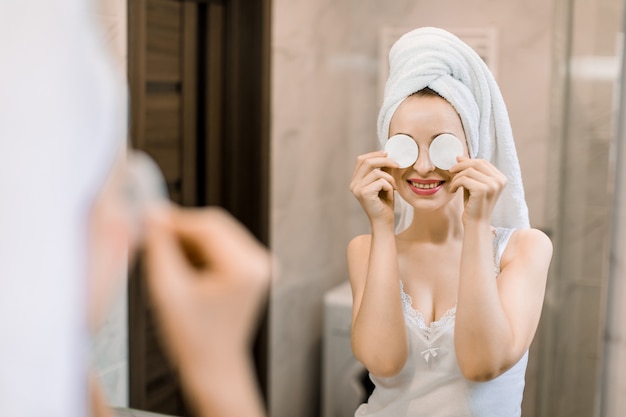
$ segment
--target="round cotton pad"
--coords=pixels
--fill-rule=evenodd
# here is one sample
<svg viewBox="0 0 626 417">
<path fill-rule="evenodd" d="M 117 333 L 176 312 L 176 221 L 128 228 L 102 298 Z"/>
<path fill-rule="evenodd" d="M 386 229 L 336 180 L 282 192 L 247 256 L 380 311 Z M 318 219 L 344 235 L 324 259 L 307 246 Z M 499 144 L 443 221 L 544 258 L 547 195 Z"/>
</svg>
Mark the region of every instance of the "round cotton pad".
<svg viewBox="0 0 626 417">
<path fill-rule="evenodd" d="M 127 201 L 129 210 L 132 217 L 138 238 L 142 238 L 144 231 L 144 218 L 146 211 L 156 206 L 168 203 L 168 195 L 167 186 L 163 174 L 154 160 L 142 151 L 133 150 L 128 152 L 127 159 Z"/>
<path fill-rule="evenodd" d="M 168 200 L 168 195 L 166 182 L 160 169 L 154 160 L 144 152 L 134 150 L 128 152 L 127 159 L 127 171 L 129 184 L 131 188 L 132 193 L 131 197 L 133 202 L 143 209 L 150 206 Z"/>
<path fill-rule="evenodd" d="M 463 147 L 461 141 L 455 136 L 451 134 L 440 134 L 432 142 L 429 148 L 429 155 L 432 163 L 441 170 L 448 170 L 457 163 L 456 157 L 463 154 Z"/>
<path fill-rule="evenodd" d="M 385 150 L 387 153 L 389 158 L 398 164 L 399 168 L 406 168 L 414 164 L 418 156 L 418 148 L 416 143 L 410 136 L 402 134 L 398 134 L 391 137 L 385 144 Z"/>
</svg>

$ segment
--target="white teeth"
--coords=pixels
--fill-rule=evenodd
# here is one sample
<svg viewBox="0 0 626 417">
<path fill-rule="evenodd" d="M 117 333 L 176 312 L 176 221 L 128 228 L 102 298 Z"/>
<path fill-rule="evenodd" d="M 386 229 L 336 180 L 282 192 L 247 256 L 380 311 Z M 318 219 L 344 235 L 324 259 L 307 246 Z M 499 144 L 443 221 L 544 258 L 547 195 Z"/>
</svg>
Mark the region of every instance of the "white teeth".
<svg viewBox="0 0 626 417">
<path fill-rule="evenodd" d="M 438 182 L 425 184 L 421 183 L 411 182 L 411 185 L 415 187 L 415 188 L 424 189 L 432 189 L 437 187 L 443 182 Z"/>
</svg>

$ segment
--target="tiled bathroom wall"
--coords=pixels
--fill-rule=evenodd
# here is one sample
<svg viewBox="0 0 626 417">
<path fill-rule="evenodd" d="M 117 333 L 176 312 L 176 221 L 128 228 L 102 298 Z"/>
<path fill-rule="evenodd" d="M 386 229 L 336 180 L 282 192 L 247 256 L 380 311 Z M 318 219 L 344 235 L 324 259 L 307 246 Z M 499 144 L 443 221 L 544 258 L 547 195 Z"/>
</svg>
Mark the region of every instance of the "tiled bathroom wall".
<svg viewBox="0 0 626 417">
<path fill-rule="evenodd" d="M 474 0 L 435 2 L 408 0 L 381 1 L 371 0 L 274 0 L 272 4 L 271 93 L 271 245 L 279 264 L 272 290 L 270 309 L 269 407 L 272 417 L 317 416 L 320 408 L 322 298 L 325 291 L 347 279 L 345 248 L 351 237 L 368 231 L 367 219 L 348 189 L 356 155 L 377 149 L 376 120 L 378 109 L 378 38 L 383 27 L 440 26 L 446 28 L 494 28 L 497 34 L 498 80 L 509 109 L 518 149 L 533 226 L 545 227 L 545 203 L 550 125 L 553 1 Z M 527 400 L 534 407 L 534 363 L 529 370 Z"/>
<path fill-rule="evenodd" d="M 127 294 L 124 288 L 117 296 L 105 321 L 94 338 L 92 345 L 92 360 L 97 375 L 100 379 L 106 397 L 110 404 L 114 406 L 123 407 L 128 405 L 128 325 Z M 126 26 L 126 0 L 99 0 L 94 2 L 94 20 L 102 26 L 101 36 L 104 47 L 112 56 L 122 74 L 126 74 L 127 31 Z"/>
<path fill-rule="evenodd" d="M 611 158 L 614 164 L 613 176 L 615 180 L 615 186 L 612 197 L 611 234 L 611 250 L 609 274 L 607 305 L 607 330 L 604 336 L 605 347 L 602 385 L 601 415 L 605 417 L 617 417 L 623 415 L 626 408 L 626 398 L 623 394 L 626 386 L 626 323 L 626 305 L 624 301 L 626 297 L 626 88 L 625 77 L 622 70 L 620 86 L 619 110 L 615 113 L 619 120 L 617 124 L 615 139 L 612 146 Z M 624 56 L 622 56 L 622 69 L 624 66 Z"/>
<path fill-rule="evenodd" d="M 542 382 L 541 399 L 536 415 L 550 417 L 568 416 L 581 417 L 598 415 L 602 395 L 600 381 L 603 361 L 609 256 L 609 233 L 613 227 L 611 223 L 612 169 L 615 159 L 611 149 L 614 133 L 622 38 L 623 0 L 587 0 L 572 2 L 559 0 L 559 37 L 556 42 L 563 46 L 563 53 L 555 62 L 555 86 L 561 93 L 555 102 L 553 140 L 549 168 L 546 221 L 554 226 L 554 256 L 542 322 Z M 619 363 L 608 363 L 610 369 Z"/>
</svg>

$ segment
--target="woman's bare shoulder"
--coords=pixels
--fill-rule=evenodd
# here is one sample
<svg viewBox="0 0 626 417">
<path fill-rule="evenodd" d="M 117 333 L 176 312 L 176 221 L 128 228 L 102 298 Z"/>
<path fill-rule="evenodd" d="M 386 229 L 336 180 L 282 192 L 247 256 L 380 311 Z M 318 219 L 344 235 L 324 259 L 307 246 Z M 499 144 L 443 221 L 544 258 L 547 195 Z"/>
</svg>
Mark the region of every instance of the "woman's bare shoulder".
<svg viewBox="0 0 626 417">
<path fill-rule="evenodd" d="M 546 233 L 539 229 L 533 228 L 525 228 L 523 229 L 516 229 L 512 234 L 506 249 L 503 254 L 502 263 L 505 264 L 514 259 L 524 260 L 534 259 L 538 261 L 545 261 L 549 262 L 552 256 L 553 248 L 551 240 Z"/>
<path fill-rule="evenodd" d="M 515 238 L 517 245 L 524 247 L 537 247 L 541 250 L 544 250 L 548 248 L 552 249 L 552 243 L 550 239 L 546 233 L 539 229 L 535 228 L 524 228 L 515 230 L 511 238 L 511 239 Z"/>
<path fill-rule="evenodd" d="M 350 241 L 347 247 L 348 256 L 355 253 L 360 253 L 364 251 L 369 251 L 371 244 L 371 234 L 363 234 L 355 237 Z"/>
</svg>

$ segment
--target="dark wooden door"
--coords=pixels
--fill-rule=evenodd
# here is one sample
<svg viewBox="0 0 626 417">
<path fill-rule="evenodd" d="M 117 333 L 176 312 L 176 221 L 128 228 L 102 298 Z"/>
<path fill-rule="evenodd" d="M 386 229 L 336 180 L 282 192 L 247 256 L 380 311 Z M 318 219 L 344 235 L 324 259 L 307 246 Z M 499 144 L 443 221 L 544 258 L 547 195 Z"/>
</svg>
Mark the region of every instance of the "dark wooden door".
<svg viewBox="0 0 626 417">
<path fill-rule="evenodd" d="M 269 0 L 129 0 L 128 18 L 129 52 L 128 56 L 131 109 L 131 144 L 151 155 L 163 170 L 172 200 L 184 206 L 220 205 L 238 217 L 262 242 L 267 243 L 268 231 L 268 178 Z M 129 281 L 130 407 L 181 416 L 189 415 L 176 376 L 163 353 L 147 295 L 139 260 Z M 263 324 L 255 348 L 260 384 L 265 387 L 266 332 Z"/>
</svg>

